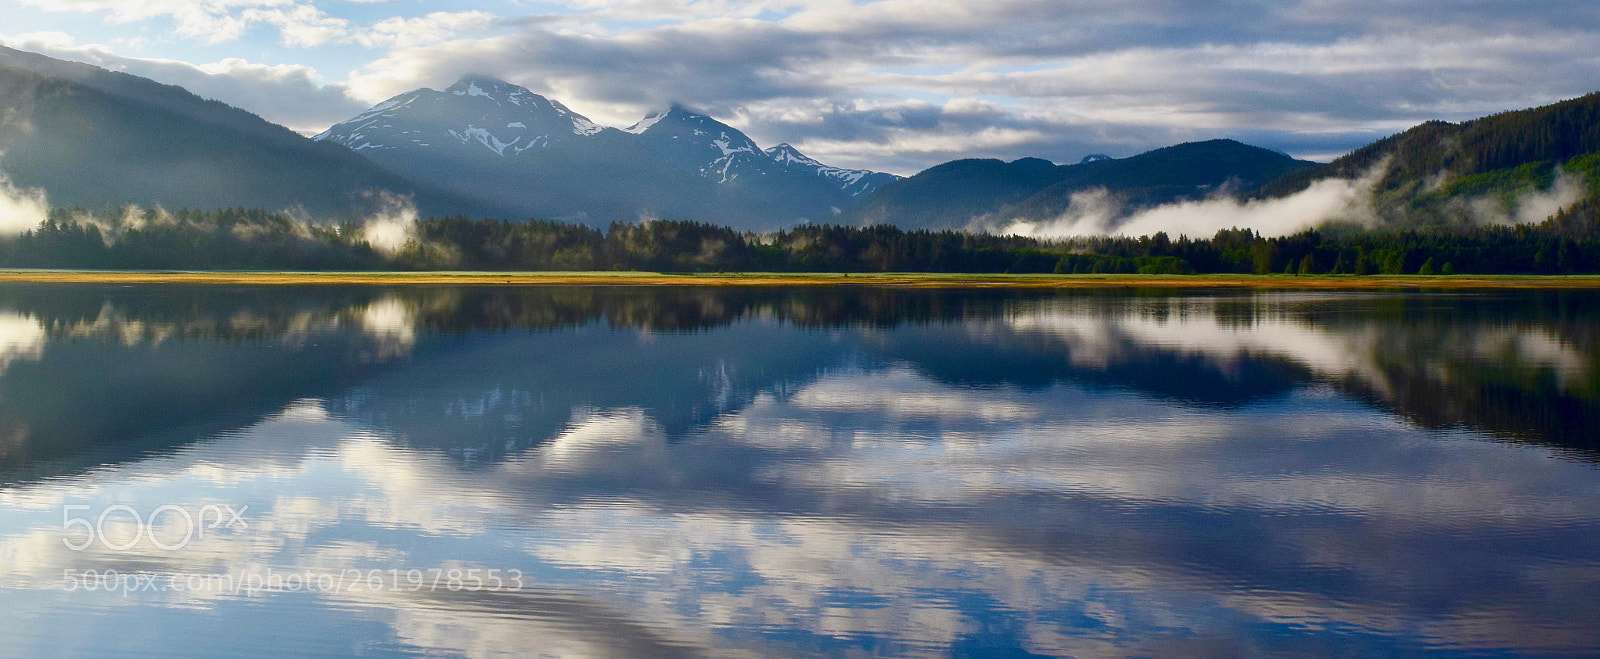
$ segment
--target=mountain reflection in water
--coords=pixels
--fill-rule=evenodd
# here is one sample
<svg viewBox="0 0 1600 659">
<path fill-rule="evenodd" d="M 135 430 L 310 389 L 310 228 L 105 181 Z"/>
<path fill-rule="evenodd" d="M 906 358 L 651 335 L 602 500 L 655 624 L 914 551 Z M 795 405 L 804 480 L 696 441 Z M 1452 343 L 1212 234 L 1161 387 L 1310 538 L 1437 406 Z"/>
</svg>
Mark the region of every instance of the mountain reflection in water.
<svg viewBox="0 0 1600 659">
<path fill-rule="evenodd" d="M 4 653 L 165 650 L 159 639 L 222 624 L 253 634 L 183 652 L 227 655 L 269 646 L 284 652 L 637 655 L 949 654 L 1380 653 L 1421 651 L 1583 653 L 1600 637 L 1600 326 L 1600 296 L 1581 292 L 1409 294 L 924 291 L 886 289 L 127 287 L 7 285 L 0 292 L 0 595 L 19 616 L 0 625 Z M 183 573 L 437 569 L 443 567 L 519 569 L 528 581 L 518 592 L 376 591 L 259 594 L 62 592 L 62 570 Z M 212 535 L 183 549 L 69 550 L 61 542 L 62 505 L 248 504 L 250 529 Z"/>
</svg>

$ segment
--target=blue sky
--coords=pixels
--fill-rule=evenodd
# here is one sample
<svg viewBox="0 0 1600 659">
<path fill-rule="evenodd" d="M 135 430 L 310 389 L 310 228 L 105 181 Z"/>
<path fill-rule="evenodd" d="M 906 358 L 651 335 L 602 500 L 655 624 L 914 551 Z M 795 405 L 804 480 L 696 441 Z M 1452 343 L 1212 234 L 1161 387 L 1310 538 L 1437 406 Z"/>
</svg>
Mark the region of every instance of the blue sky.
<svg viewBox="0 0 1600 659">
<path fill-rule="evenodd" d="M 431 3 L 408 0 L 0 0 L 0 44 L 152 77 L 244 108 L 303 132 L 314 133 L 392 95 L 423 86 L 441 88 L 467 72 L 499 76 L 561 101 L 603 125 L 627 126 L 653 108 L 679 101 L 736 125 L 765 146 L 785 141 L 830 164 L 870 167 L 905 174 L 957 157 L 1039 157 L 1071 163 L 1092 152 L 1123 156 L 1182 141 L 1226 137 L 1322 160 L 1428 119 L 1459 120 L 1600 91 L 1600 4 L 1589 0 L 1318 0 L 1189 2 L 1184 0 L 995 0 L 983 3 L 942 0 L 574 0 Z"/>
</svg>

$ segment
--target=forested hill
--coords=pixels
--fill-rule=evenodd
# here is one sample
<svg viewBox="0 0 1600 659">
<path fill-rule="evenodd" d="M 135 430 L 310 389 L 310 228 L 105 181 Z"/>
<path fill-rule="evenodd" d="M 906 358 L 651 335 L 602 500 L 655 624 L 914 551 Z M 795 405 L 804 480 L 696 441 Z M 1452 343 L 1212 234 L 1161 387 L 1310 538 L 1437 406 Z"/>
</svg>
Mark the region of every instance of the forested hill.
<svg viewBox="0 0 1600 659">
<path fill-rule="evenodd" d="M 195 121 L 229 128 L 257 139 L 283 144 L 293 143 L 303 138 L 287 128 L 267 121 L 254 114 L 215 100 L 203 99 L 178 86 L 159 83 L 153 80 L 77 62 L 67 61 L 0 46 L 0 65 L 24 70 L 40 76 L 65 80 L 99 91 L 109 96 L 163 110 Z"/>
<path fill-rule="evenodd" d="M 1037 221 L 1071 215 L 1073 195 L 1090 190 L 1105 190 L 1109 211 L 1119 219 L 1160 204 L 1221 194 L 1268 199 L 1286 198 L 1323 179 L 1366 179 L 1359 189 L 1370 197 L 1372 214 L 1360 218 L 1388 229 L 1462 228 L 1494 224 L 1537 222 L 1584 199 L 1600 198 L 1600 97 L 1598 93 L 1544 107 L 1507 112 L 1457 124 L 1432 121 L 1364 147 L 1325 165 L 1295 160 L 1275 152 L 1224 139 L 1182 144 L 1122 159 L 1097 159 L 1060 167 L 1039 159 L 953 161 L 882 187 L 843 217 L 848 222 L 887 223 L 910 228 L 1002 230 L 1016 220 Z"/>
<path fill-rule="evenodd" d="M 1433 120 L 1369 145 L 1322 166 L 1292 172 L 1265 186 L 1256 195 L 1262 197 L 1284 196 L 1306 188 L 1313 181 L 1329 178 L 1358 178 L 1379 171 L 1376 193 L 1380 202 L 1393 212 L 1432 215 L 1443 213 L 1448 197 L 1466 194 L 1507 194 L 1548 183 L 1557 165 L 1575 174 L 1588 174 L 1595 166 L 1595 154 L 1600 153 L 1600 92 L 1547 106 L 1506 112 L 1456 124 Z"/>
<path fill-rule="evenodd" d="M 298 208 L 319 216 L 354 217 L 369 210 L 377 191 L 411 195 L 424 211 L 492 213 L 498 209 L 476 207 L 386 170 L 347 149 L 311 140 L 242 110 L 194 96 L 183 89 L 124 74 L 0 48 L 0 168 L 19 187 L 44 189 L 53 205 L 97 207 L 131 204 L 210 208 L 240 206 L 279 209 Z"/>
<path fill-rule="evenodd" d="M 882 186 L 843 217 L 846 222 L 893 224 L 905 228 L 962 229 L 974 226 L 974 221 L 1055 216 L 1065 209 L 1074 193 L 1097 188 L 1113 192 L 1131 209 L 1204 197 L 1233 186 L 1241 190 L 1252 190 L 1291 171 L 1312 167 L 1317 163 L 1297 160 L 1277 152 L 1223 139 L 1175 145 L 1120 159 L 1095 159 L 1072 165 L 1057 165 L 1041 159 L 1026 158 L 1007 163 L 998 160 L 968 159 L 941 164 L 912 177 Z"/>
</svg>

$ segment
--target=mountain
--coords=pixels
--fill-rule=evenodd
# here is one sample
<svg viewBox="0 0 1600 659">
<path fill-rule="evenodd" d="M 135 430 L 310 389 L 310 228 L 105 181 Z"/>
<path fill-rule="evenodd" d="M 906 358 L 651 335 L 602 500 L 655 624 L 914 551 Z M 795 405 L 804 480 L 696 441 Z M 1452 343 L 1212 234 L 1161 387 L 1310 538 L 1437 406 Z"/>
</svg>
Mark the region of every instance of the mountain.
<svg viewBox="0 0 1600 659">
<path fill-rule="evenodd" d="M 44 189 L 52 206 L 99 207 L 129 203 L 177 208 L 255 207 L 273 209 L 299 208 L 316 216 L 352 217 L 372 208 L 376 192 L 413 195 L 424 212 L 485 212 L 470 200 L 444 194 L 386 170 L 348 150 L 311 140 L 238 108 L 200 98 L 182 89 L 126 74 L 0 47 L 0 168 L 16 185 Z"/>
<path fill-rule="evenodd" d="M 1075 193 L 1104 188 L 1129 209 L 1204 197 L 1228 189 L 1253 190 L 1290 172 L 1317 165 L 1228 139 L 1180 144 L 1121 159 L 1095 155 L 1073 165 L 1057 165 L 1038 158 L 1024 158 L 1009 163 L 992 159 L 959 160 L 939 165 L 911 177 L 882 186 L 849 212 L 846 219 L 869 223 L 888 223 L 907 228 L 962 229 L 982 220 L 1031 219 L 1057 216 L 1065 211 Z"/>
<path fill-rule="evenodd" d="M 1380 219 L 1409 226 L 1448 225 L 1512 218 L 1524 221 L 1540 221 L 1559 204 L 1529 204 L 1530 194 L 1566 204 L 1576 203 L 1588 209 L 1587 203 L 1600 197 L 1600 92 L 1537 108 L 1506 112 L 1459 123 L 1430 121 L 1356 150 L 1325 165 L 1293 172 L 1260 188 L 1256 197 L 1281 197 L 1295 193 L 1320 180 L 1373 178 L 1373 198 Z"/>
<path fill-rule="evenodd" d="M 764 154 L 757 144 L 742 133 L 710 117 L 695 113 L 679 105 L 675 105 L 666 110 L 653 112 L 624 131 L 636 135 L 641 143 L 666 162 L 679 169 L 719 183 L 734 183 L 772 174 L 777 168 L 775 162 Z"/>
<path fill-rule="evenodd" d="M 459 147 L 462 152 L 478 153 L 481 147 L 501 156 L 514 155 L 530 149 L 570 143 L 602 131 L 601 127 L 560 104 L 504 82 L 480 76 L 468 76 L 442 92 L 420 89 L 394 97 L 345 122 L 332 127 L 314 138 L 319 141 L 330 140 L 358 151 L 421 148 L 445 149 Z M 404 123 L 396 127 L 396 117 L 405 116 Z"/>
<path fill-rule="evenodd" d="M 1248 191 L 1281 177 L 1287 173 L 1315 166 L 1313 162 L 1296 160 L 1280 152 L 1261 148 L 1226 139 L 1219 139 L 1169 146 L 1122 159 L 1103 158 L 1059 169 L 1060 179 L 1031 196 L 1003 215 L 1012 218 L 1056 217 L 1067 210 L 1073 194 L 1093 188 L 1104 188 L 1114 193 L 1127 208 L 1145 208 L 1184 200 L 1201 198 L 1220 191 Z"/>
<path fill-rule="evenodd" d="M 765 151 L 766 155 L 786 168 L 831 181 L 851 197 L 857 198 L 865 196 L 883 185 L 899 180 L 900 176 L 868 170 L 838 168 L 825 165 L 805 155 L 788 143 L 782 143 Z"/>
<path fill-rule="evenodd" d="M 725 223 L 743 229 L 771 229 L 807 220 L 827 220 L 881 184 L 898 178 L 887 174 L 829 167 L 804 156 L 790 147 L 765 151 L 745 134 L 719 121 L 679 105 L 653 112 L 626 130 L 602 127 L 558 103 L 512 83 L 473 74 L 440 91 L 424 88 L 398 95 L 316 136 L 316 140 L 344 145 L 395 171 L 512 210 L 517 216 L 572 220 L 598 224 L 653 216 Z"/>
<path fill-rule="evenodd" d="M 1083 192 L 1103 190 L 1105 201 L 1124 211 L 1219 194 L 1281 199 L 1328 178 L 1370 181 L 1373 209 L 1392 226 L 1417 227 L 1539 221 L 1558 212 L 1593 223 L 1600 205 L 1600 94 L 1459 123 L 1427 122 L 1321 166 L 1230 140 L 1195 141 L 1120 159 L 1094 154 L 1068 166 L 1030 157 L 1010 162 L 973 158 L 943 163 L 909 178 L 824 165 L 786 143 L 764 149 L 740 130 L 679 104 L 655 112 L 627 129 L 605 128 L 557 102 L 491 76 L 467 76 L 442 91 L 419 89 L 396 96 L 310 139 L 240 109 L 136 76 L 0 47 L 0 172 L 21 188 L 44 188 L 52 205 L 102 208 L 129 203 L 193 208 L 244 207 L 303 210 L 317 217 L 346 218 L 369 213 L 381 192 L 412 195 L 423 214 L 556 219 L 600 224 L 657 217 L 723 224 L 743 230 L 769 230 L 808 221 L 944 229 L 1003 226 L 1009 220 L 1059 217 Z"/>
<path fill-rule="evenodd" d="M 640 196 L 661 200 L 664 214 L 677 210 L 676 196 L 710 195 L 710 187 L 653 162 L 651 156 L 632 136 L 615 129 L 603 128 L 558 103 L 511 84 L 483 76 L 467 76 L 442 91 L 423 88 L 395 96 L 313 138 L 329 148 L 352 150 L 387 168 L 504 210 L 502 217 L 589 220 L 637 219 L 641 212 Z"/>
<path fill-rule="evenodd" d="M 845 219 L 865 224 L 892 224 L 907 228 L 963 228 L 971 218 L 987 214 L 1020 202 L 1058 180 L 1060 168 L 1049 161 L 1036 158 L 1023 158 L 1009 163 L 994 159 L 963 159 L 940 164 L 903 180 L 881 187 L 850 211 Z"/>
<path fill-rule="evenodd" d="M 719 121 L 676 104 L 666 110 L 654 112 L 624 131 L 638 136 L 642 144 L 672 166 L 718 184 L 721 193 L 733 202 L 741 213 L 780 217 L 787 216 L 827 221 L 855 203 L 859 197 L 899 177 L 884 173 L 831 167 L 811 159 L 786 143 L 765 151 L 743 133 Z"/>
</svg>

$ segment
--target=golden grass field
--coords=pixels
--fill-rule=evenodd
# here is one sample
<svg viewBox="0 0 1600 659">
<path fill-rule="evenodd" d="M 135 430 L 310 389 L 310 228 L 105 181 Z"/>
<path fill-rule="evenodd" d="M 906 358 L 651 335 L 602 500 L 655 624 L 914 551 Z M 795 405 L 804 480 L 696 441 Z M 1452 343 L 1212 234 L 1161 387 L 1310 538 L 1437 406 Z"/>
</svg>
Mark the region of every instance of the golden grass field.
<svg viewBox="0 0 1600 659">
<path fill-rule="evenodd" d="M 515 285 L 538 286 L 869 286 L 923 288 L 1017 288 L 1040 289 L 1146 288 L 1222 288 L 1302 290 L 1443 289 L 1600 289 L 1600 276 L 1490 276 L 1468 275 L 1434 276 L 1406 275 L 1353 276 L 1321 275 L 1025 275 L 890 273 L 876 274 L 800 273 L 733 273 L 671 274 L 640 272 L 283 272 L 261 271 L 97 271 L 15 270 L 0 272 L 0 282 L 123 284 L 315 285 Z"/>
</svg>

